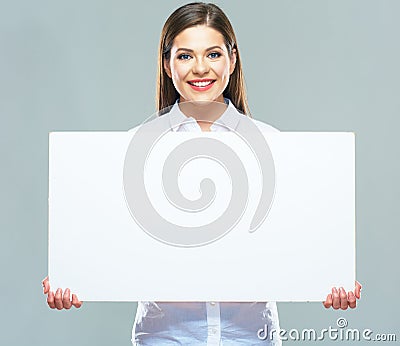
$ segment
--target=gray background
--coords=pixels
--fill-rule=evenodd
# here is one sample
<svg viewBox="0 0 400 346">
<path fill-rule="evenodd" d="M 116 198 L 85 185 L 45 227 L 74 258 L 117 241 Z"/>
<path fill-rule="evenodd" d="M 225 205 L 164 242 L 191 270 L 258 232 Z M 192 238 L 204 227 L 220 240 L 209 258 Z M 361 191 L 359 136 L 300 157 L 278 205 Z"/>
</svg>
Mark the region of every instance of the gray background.
<svg viewBox="0 0 400 346">
<path fill-rule="evenodd" d="M 1 345 L 130 345 L 130 332 L 136 307 L 135 303 L 86 303 L 82 309 L 60 312 L 47 309 L 40 281 L 47 273 L 47 208 L 48 132 L 55 130 L 126 130 L 139 123 L 154 111 L 154 98 L 157 46 L 162 25 L 170 13 L 183 1 L 73 1 L 1 1 L 0 10 L 0 37 L 1 191 L 0 209 L 1 249 Z M 377 1 L 293 1 L 216 2 L 226 11 L 236 31 L 243 60 L 251 110 L 254 116 L 283 130 L 340 131 L 356 131 L 357 161 L 357 278 L 364 284 L 362 300 L 356 310 L 342 312 L 326 311 L 320 303 L 279 303 L 281 325 L 284 329 L 333 327 L 338 316 L 347 317 L 350 327 L 369 328 L 376 332 L 396 332 L 399 339 L 398 297 L 399 277 L 398 261 L 399 221 L 398 213 L 400 189 L 398 179 L 400 175 L 398 130 L 400 110 L 400 45 L 400 1 Z"/>
</svg>

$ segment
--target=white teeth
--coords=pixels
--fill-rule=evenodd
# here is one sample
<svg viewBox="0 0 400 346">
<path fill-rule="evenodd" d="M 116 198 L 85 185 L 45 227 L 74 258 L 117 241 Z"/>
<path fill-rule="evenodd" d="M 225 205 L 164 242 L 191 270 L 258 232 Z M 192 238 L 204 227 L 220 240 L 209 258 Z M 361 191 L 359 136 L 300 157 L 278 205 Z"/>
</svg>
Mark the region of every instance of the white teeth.
<svg viewBox="0 0 400 346">
<path fill-rule="evenodd" d="M 199 87 L 203 87 L 207 86 L 213 82 L 214 81 L 209 81 L 205 82 L 191 82 L 192 85 Z"/>
</svg>

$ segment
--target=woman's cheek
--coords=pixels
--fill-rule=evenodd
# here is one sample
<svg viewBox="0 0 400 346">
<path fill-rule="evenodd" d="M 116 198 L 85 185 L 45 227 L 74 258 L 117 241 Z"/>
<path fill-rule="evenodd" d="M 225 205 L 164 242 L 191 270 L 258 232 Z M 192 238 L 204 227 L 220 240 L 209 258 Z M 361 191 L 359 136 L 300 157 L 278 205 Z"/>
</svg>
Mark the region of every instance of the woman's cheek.
<svg viewBox="0 0 400 346">
<path fill-rule="evenodd" d="M 228 83 L 230 74 L 229 73 L 229 65 L 225 64 L 227 63 L 222 62 L 222 63 L 217 66 L 216 65 L 215 71 L 218 76 L 223 84 L 227 84 Z"/>
<path fill-rule="evenodd" d="M 190 70 L 189 68 L 185 66 L 186 67 L 179 67 L 175 69 L 174 74 L 175 83 L 178 85 L 183 85 L 185 82 L 186 77 L 188 74 Z"/>
</svg>

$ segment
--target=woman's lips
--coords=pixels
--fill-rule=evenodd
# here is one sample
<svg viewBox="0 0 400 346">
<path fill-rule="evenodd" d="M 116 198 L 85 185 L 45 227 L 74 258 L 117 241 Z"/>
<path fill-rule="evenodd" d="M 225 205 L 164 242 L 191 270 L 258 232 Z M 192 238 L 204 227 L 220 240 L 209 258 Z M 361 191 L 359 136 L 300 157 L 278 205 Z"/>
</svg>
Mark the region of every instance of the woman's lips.
<svg viewBox="0 0 400 346">
<path fill-rule="evenodd" d="M 193 89 L 197 91 L 205 91 L 210 89 L 213 85 L 215 81 L 216 80 L 210 79 L 195 79 L 197 80 L 192 80 L 188 81 L 188 83 L 191 87 Z"/>
</svg>

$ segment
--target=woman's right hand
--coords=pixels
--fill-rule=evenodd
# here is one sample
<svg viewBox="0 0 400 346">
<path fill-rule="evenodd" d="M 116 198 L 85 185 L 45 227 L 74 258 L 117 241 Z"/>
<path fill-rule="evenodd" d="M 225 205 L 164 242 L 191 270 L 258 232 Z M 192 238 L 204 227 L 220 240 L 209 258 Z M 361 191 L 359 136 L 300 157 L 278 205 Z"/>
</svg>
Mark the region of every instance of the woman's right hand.
<svg viewBox="0 0 400 346">
<path fill-rule="evenodd" d="M 51 291 L 48 276 L 42 281 L 43 289 L 43 293 L 48 295 L 47 298 L 47 302 L 48 306 L 52 309 L 56 309 L 60 310 L 65 309 L 69 309 L 73 306 L 77 308 L 81 308 L 82 302 L 78 300 L 77 296 L 73 293 L 71 298 L 71 293 L 69 288 L 65 289 L 64 294 L 61 288 L 58 288 L 56 292 Z"/>
</svg>

